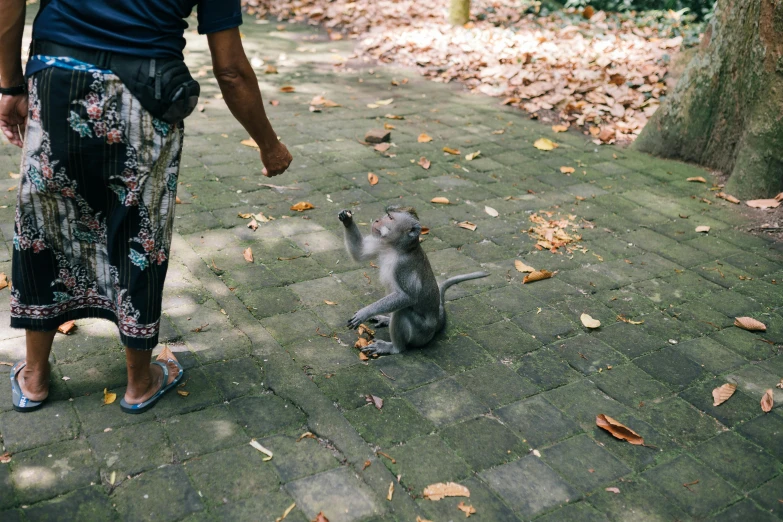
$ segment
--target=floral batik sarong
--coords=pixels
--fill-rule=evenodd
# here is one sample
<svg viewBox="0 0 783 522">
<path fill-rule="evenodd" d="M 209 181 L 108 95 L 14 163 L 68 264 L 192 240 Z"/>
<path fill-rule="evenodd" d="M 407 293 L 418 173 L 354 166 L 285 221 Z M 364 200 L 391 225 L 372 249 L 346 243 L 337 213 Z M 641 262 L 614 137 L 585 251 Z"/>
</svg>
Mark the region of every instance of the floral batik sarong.
<svg viewBox="0 0 783 522">
<path fill-rule="evenodd" d="M 15 226 L 11 302 L 11 327 L 50 332 L 68 320 L 92 317 L 108 319 L 117 323 L 123 345 L 136 349 L 153 349 L 158 342 L 163 287 L 168 264 L 183 128 L 154 119 L 110 71 L 75 70 L 49 66 L 29 77 L 29 113 L 22 164 Z"/>
</svg>

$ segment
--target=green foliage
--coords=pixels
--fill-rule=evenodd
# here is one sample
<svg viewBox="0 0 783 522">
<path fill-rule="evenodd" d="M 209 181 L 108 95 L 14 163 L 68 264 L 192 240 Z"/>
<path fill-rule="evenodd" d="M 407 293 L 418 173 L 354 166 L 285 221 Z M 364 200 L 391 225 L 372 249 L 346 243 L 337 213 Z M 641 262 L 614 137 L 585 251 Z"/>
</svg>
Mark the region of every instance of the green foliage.
<svg viewBox="0 0 783 522">
<path fill-rule="evenodd" d="M 706 19 L 710 17 L 714 7 L 714 0 L 568 0 L 565 7 L 584 7 L 589 5 L 598 10 L 603 10 L 616 12 L 622 11 L 672 10 L 683 14 L 687 13 L 700 20 Z"/>
</svg>

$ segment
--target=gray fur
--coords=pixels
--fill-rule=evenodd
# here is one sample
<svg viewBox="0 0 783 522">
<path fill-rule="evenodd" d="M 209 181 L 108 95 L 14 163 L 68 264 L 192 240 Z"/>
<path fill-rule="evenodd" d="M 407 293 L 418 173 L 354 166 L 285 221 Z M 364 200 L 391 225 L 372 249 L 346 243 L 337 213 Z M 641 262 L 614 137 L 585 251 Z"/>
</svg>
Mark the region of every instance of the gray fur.
<svg viewBox="0 0 783 522">
<path fill-rule="evenodd" d="M 421 226 L 413 209 L 390 207 L 385 215 L 373 222 L 371 235 L 363 237 L 348 210 L 340 211 L 339 218 L 345 227 L 345 243 L 348 252 L 355 261 L 378 260 L 382 282 L 390 293 L 380 300 L 357 311 L 348 322 L 349 328 L 357 328 L 360 324 L 375 319 L 379 327 L 389 324 L 391 342 L 377 340 L 362 351 L 375 354 L 398 354 L 410 347 L 424 346 L 445 326 L 446 316 L 443 304 L 446 289 L 459 282 L 489 276 L 487 272 L 476 272 L 449 278 L 439 287 L 427 257 L 420 245 L 419 237 Z"/>
</svg>

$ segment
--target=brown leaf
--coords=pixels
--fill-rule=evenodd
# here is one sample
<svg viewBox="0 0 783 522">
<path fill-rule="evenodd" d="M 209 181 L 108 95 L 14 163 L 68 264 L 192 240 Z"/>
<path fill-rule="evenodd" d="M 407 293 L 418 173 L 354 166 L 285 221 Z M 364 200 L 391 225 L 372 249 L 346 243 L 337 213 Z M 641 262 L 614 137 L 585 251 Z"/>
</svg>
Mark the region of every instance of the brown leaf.
<svg viewBox="0 0 783 522">
<path fill-rule="evenodd" d="M 248 221 L 247 227 L 254 231 L 258 229 L 258 222 L 253 218 L 249 223 Z"/>
<path fill-rule="evenodd" d="M 377 175 L 371 172 L 367 174 L 367 176 L 369 184 L 372 186 L 377 185 L 379 181 L 379 179 Z"/>
<path fill-rule="evenodd" d="M 707 181 L 704 177 L 700 176 L 696 177 L 689 177 L 685 180 L 689 182 L 707 183 Z"/>
<path fill-rule="evenodd" d="M 501 105 L 507 105 L 516 104 L 521 102 L 521 99 L 516 97 L 509 97 L 504 99 L 501 103 Z"/>
<path fill-rule="evenodd" d="M 189 396 L 190 392 L 185 390 L 179 389 L 177 389 L 177 394 L 183 397 L 185 397 Z"/>
<path fill-rule="evenodd" d="M 599 414 L 596 418 L 596 425 L 601 428 L 607 431 L 616 438 L 627 441 L 631 444 L 636 445 L 644 445 L 644 441 L 642 437 L 632 430 L 615 420 L 603 414 Z"/>
<path fill-rule="evenodd" d="M 534 147 L 540 150 L 545 151 L 550 151 L 560 146 L 547 138 L 540 138 L 533 143 Z"/>
<path fill-rule="evenodd" d="M 329 522 L 328 518 L 322 513 L 324 512 L 319 512 L 316 516 L 311 522 Z"/>
<path fill-rule="evenodd" d="M 430 142 L 434 139 L 425 133 L 421 133 L 416 140 L 420 143 L 425 143 Z"/>
<path fill-rule="evenodd" d="M 530 283 L 546 279 L 553 277 L 554 273 L 547 270 L 537 270 L 525 276 L 523 280 L 523 284 Z"/>
<path fill-rule="evenodd" d="M 299 436 L 296 441 L 297 443 L 304 439 L 304 438 L 308 438 L 312 439 L 317 440 L 317 438 L 313 433 L 308 431 Z"/>
<path fill-rule="evenodd" d="M 593 17 L 595 13 L 595 9 L 592 6 L 588 5 L 582 10 L 582 15 L 584 19 L 589 20 Z"/>
<path fill-rule="evenodd" d="M 74 320 L 70 320 L 60 325 L 57 330 L 58 332 L 66 335 L 70 335 L 76 331 L 77 327 Z"/>
<path fill-rule="evenodd" d="M 287 86 L 282 86 L 279 90 L 284 93 L 291 93 L 295 92 L 295 88 L 294 86 L 286 85 Z"/>
<path fill-rule="evenodd" d="M 387 142 L 383 143 L 379 143 L 373 147 L 375 151 L 380 152 L 386 152 L 391 146 L 391 144 Z"/>
<path fill-rule="evenodd" d="M 467 161 L 471 161 L 476 158 L 480 156 L 481 152 L 482 151 L 475 151 L 477 152 L 470 153 L 465 156 L 465 160 Z"/>
<path fill-rule="evenodd" d="M 515 262 L 514 262 L 516 270 L 523 273 L 528 272 L 533 272 L 536 270 L 531 266 L 527 265 L 523 262 L 520 260 L 515 260 Z"/>
<path fill-rule="evenodd" d="M 362 349 L 368 346 L 371 342 L 366 339 L 361 337 L 354 343 L 354 348 L 358 349 Z"/>
<path fill-rule="evenodd" d="M 471 231 L 475 231 L 477 227 L 477 225 L 471 222 L 467 221 L 464 221 L 457 224 L 458 227 L 466 229 Z"/>
<path fill-rule="evenodd" d="M 712 394 L 714 401 L 712 406 L 717 406 L 725 402 L 735 393 L 736 389 L 736 384 L 732 383 L 726 383 L 719 387 L 713 389 Z"/>
<path fill-rule="evenodd" d="M 774 199 L 779 202 L 783 202 L 783 192 L 777 194 Z"/>
<path fill-rule="evenodd" d="M 5 464 L 9 463 L 12 459 L 11 453 L 7 452 L 6 452 L 1 455 L 0 456 L 0 464 Z"/>
<path fill-rule="evenodd" d="M 583 313 L 580 317 L 581 322 L 586 328 L 593 329 L 601 327 L 601 322 L 599 320 L 592 318 L 589 314 Z"/>
<path fill-rule="evenodd" d="M 279 101 L 277 100 L 272 99 L 271 101 L 270 99 L 270 104 L 273 106 L 277 106 L 279 105 Z"/>
<path fill-rule="evenodd" d="M 373 404 L 376 408 L 376 409 L 381 410 L 383 406 L 384 402 L 383 399 L 374 395 L 366 395 L 365 398 L 366 402 Z"/>
<path fill-rule="evenodd" d="M 780 201 L 776 199 L 761 199 L 757 200 L 752 200 L 746 201 L 746 205 L 753 208 L 763 209 L 776 208 L 780 205 Z"/>
<path fill-rule="evenodd" d="M 418 166 L 419 165 L 426 170 L 430 169 L 431 163 L 426 157 L 422 156 L 418 162 Z"/>
<path fill-rule="evenodd" d="M 405 119 L 404 116 L 397 115 L 391 114 L 386 114 L 384 117 L 388 119 L 397 120 L 403 120 Z"/>
<path fill-rule="evenodd" d="M 619 488 L 615 487 L 608 487 L 604 489 L 606 490 L 604 491 L 611 492 L 617 494 L 621 493 L 620 492 Z"/>
<path fill-rule="evenodd" d="M 324 303 L 328 305 L 333 306 L 337 305 L 338 303 L 328 300 L 324 300 Z"/>
<path fill-rule="evenodd" d="M 182 200 L 178 197 L 180 196 L 175 196 L 175 204 L 182 204 Z"/>
<path fill-rule="evenodd" d="M 8 280 L 6 275 L 4 272 L 0 272 L 0 290 L 1 290 L 9 286 Z"/>
<path fill-rule="evenodd" d="M 248 138 L 248 139 L 243 140 L 239 143 L 241 144 L 250 147 L 254 148 L 259 149 L 258 145 L 252 138 Z"/>
<path fill-rule="evenodd" d="M 569 129 L 569 125 L 554 125 L 553 127 L 552 125 L 552 130 L 557 133 L 565 132 Z"/>
<path fill-rule="evenodd" d="M 262 453 L 267 456 L 261 460 L 265 462 L 272 460 L 274 454 L 270 450 L 266 448 L 254 439 L 250 439 L 252 440 L 248 443 L 254 448 Z M 288 511 L 286 513 L 283 517 L 284 519 L 287 514 L 293 507 L 289 507 Z"/>
<path fill-rule="evenodd" d="M 327 99 L 321 95 L 317 95 L 310 102 L 311 105 L 318 106 L 323 106 L 329 108 L 340 107 L 341 105 L 331 100 Z"/>
<path fill-rule="evenodd" d="M 734 204 L 739 204 L 740 200 L 733 196 L 725 193 L 723 192 L 718 192 L 716 195 L 717 198 L 720 198 Z"/>
<path fill-rule="evenodd" d="M 771 388 L 766 390 L 761 400 L 761 407 L 764 412 L 769 412 L 773 409 L 774 403 L 773 391 Z"/>
<path fill-rule="evenodd" d="M 294 502 L 285 510 L 281 517 L 276 518 L 274 522 L 282 522 L 295 507 L 296 503 Z"/>
<path fill-rule="evenodd" d="M 461 154 L 459 150 L 448 147 L 443 147 L 443 152 L 452 155 L 459 155 Z"/>
<path fill-rule="evenodd" d="M 388 123 L 384 123 L 383 127 L 387 130 L 393 130 L 397 128 L 393 125 Z"/>
<path fill-rule="evenodd" d="M 561 166 L 560 169 L 561 173 L 566 174 L 570 174 L 575 172 L 575 168 L 567 166 Z"/>
<path fill-rule="evenodd" d="M 446 497 L 470 497 L 470 492 L 468 488 L 459 484 L 452 482 L 446 483 L 438 483 L 427 486 L 424 490 L 423 493 L 424 498 L 434 501 L 438 501 Z"/>
<path fill-rule="evenodd" d="M 363 465 L 362 470 L 363 471 L 367 468 L 372 464 L 370 460 L 366 460 Z"/>
<path fill-rule="evenodd" d="M 107 388 L 104 388 L 103 395 L 103 404 L 106 405 L 112 404 L 116 399 L 117 395 L 116 393 L 110 393 Z"/>
<path fill-rule="evenodd" d="M 303 201 L 297 203 L 290 207 L 290 210 L 294 211 L 301 212 L 312 209 L 316 208 L 315 207 L 314 205 L 308 202 Z"/>
<path fill-rule="evenodd" d="M 429 234 L 430 230 L 428 227 L 422 227 L 421 230 L 420 235 L 425 235 Z"/>
<path fill-rule="evenodd" d="M 274 66 L 270 64 L 268 64 L 265 68 L 264 73 L 267 74 L 277 74 L 278 72 L 277 68 Z"/>
<path fill-rule="evenodd" d="M 253 253 L 251 247 L 247 247 L 243 252 L 243 256 L 246 261 L 250 263 L 254 263 L 254 258 Z"/>
<path fill-rule="evenodd" d="M 695 232 L 700 233 L 708 233 L 711 229 L 711 227 L 710 226 L 702 225 L 701 226 L 697 226 L 695 229 Z"/>
<path fill-rule="evenodd" d="M 361 361 L 368 361 L 369 359 L 369 357 L 363 352 L 359 352 L 358 356 Z"/>
<path fill-rule="evenodd" d="M 449 204 L 450 202 L 447 198 L 443 197 L 435 197 L 431 199 L 431 203 L 442 204 Z"/>
<path fill-rule="evenodd" d="M 750 331 L 766 331 L 766 325 L 759 321 L 750 317 L 737 317 L 735 319 L 734 326 Z"/>
<path fill-rule="evenodd" d="M 13 179 L 19 179 L 21 176 L 21 174 L 19 173 L 9 172 L 9 177 Z"/>
<path fill-rule="evenodd" d="M 392 481 L 389 486 L 387 496 L 387 501 L 392 501 L 394 490 L 394 482 Z"/>
<path fill-rule="evenodd" d="M 430 520 L 429 520 L 417 515 L 416 522 L 434 522 Z"/>
<path fill-rule="evenodd" d="M 466 518 L 471 516 L 469 515 L 471 515 L 476 513 L 476 509 L 471 505 L 467 505 L 462 501 L 460 501 L 456 508 L 462 511 L 466 514 Z"/>
</svg>

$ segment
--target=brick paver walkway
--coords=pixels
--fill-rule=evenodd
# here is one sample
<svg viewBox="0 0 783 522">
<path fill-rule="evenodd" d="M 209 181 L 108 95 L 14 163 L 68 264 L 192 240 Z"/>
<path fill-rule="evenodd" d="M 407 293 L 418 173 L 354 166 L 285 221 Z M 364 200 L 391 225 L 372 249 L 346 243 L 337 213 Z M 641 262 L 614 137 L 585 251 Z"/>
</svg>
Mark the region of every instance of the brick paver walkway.
<svg viewBox="0 0 783 522">
<path fill-rule="evenodd" d="M 577 132 L 559 134 L 492 99 L 417 78 L 416 73 L 380 67 L 336 74 L 330 65 L 351 53 L 351 42 L 333 42 L 311 27 L 255 23 L 249 18 L 241 30 L 268 100 L 281 101 L 270 113 L 296 159 L 289 174 L 270 180 L 260 177 L 256 151 L 238 143 L 247 137 L 225 108 L 211 73 L 201 78 L 205 109 L 188 119 L 172 260 L 164 305 L 164 335 L 187 369 L 187 398 L 172 393 L 148 413 L 132 417 L 101 403 L 104 387 L 123 394 L 124 358 L 112 324 L 81 320 L 77 334 L 55 340 L 52 400 L 39 412 L 23 415 L 11 411 L 7 365 L 0 368 L 0 437 L 12 460 L 0 466 L 0 520 L 149 520 L 153 521 L 274 520 L 296 502 L 286 521 L 309 521 L 321 510 L 332 520 L 461 520 L 460 500 L 476 508 L 475 520 L 775 520 L 783 517 L 783 409 L 764 414 L 758 404 L 765 389 L 773 388 L 777 405 L 783 403 L 783 391 L 774 387 L 783 376 L 783 291 L 783 248 L 747 233 L 743 218 L 704 184 L 686 182 L 687 176 L 710 176 L 692 167 L 610 147 L 596 147 Z M 391 203 L 414 205 L 431 231 L 423 242 L 438 278 L 484 268 L 491 276 L 449 290 L 447 331 L 426 349 L 362 362 L 343 323 L 358 309 L 383 295 L 374 266 L 353 264 L 343 250 L 338 210 L 350 207 L 365 224 Z M 555 254 L 534 248 L 530 217 L 545 210 L 582 224 L 582 251 Z M 15 361 L 25 354 L 22 333 L 8 329 L 8 290 L 0 291 L 0 361 Z M 0 269 L 9 275 L 15 179 L 0 181 L 3 246 Z M 594 418 L 602 412 L 635 429 L 651 447 L 633 446 L 597 429 Z M 454 480 L 470 488 L 470 499 L 423 500 L 424 486 Z M 393 147 L 384 155 L 358 142 L 367 130 L 391 123 Z M 523 286 L 513 260 L 559 272 L 552 279 Z M 190 34 L 188 60 L 195 71 L 209 62 L 204 39 Z M 766 334 L 754 334 L 731 326 L 739 315 L 754 316 L 768 325 Z M 725 382 L 737 383 L 737 392 L 726 404 L 713 408 L 711 390 Z M 0 172 L 18 171 L 18 149 L 1 145 Z M 251 231 L 237 213 L 258 212 L 277 218 Z M 320 93 L 343 106 L 310 113 L 309 100 Z M 561 147 L 544 153 L 531 145 L 538 137 L 551 137 Z M 604 325 L 588 332 L 578 319 L 585 311 Z M 275 454 L 271 462 L 247 443 L 254 437 Z M 317 207 L 301 215 L 287 209 L 301 199 Z M 366 393 L 384 398 L 382 411 L 364 401 Z M 275 64 L 281 74 L 264 76 L 262 59 Z M 415 164 L 423 154 L 433 162 L 428 171 Z M 251 246 L 256 262 L 247 264 L 241 252 Z M 430 204 L 433 196 L 449 197 L 450 206 Z M 466 219 L 478 225 L 474 232 L 455 226 Z M 462 150 L 463 156 L 443 155 L 444 145 Z M 366 104 L 390 97 L 394 102 L 371 109 Z M 369 170 L 381 179 L 375 187 L 366 182 Z M 482 156 L 467 163 L 463 154 L 478 150 Z M 416 141 L 422 131 L 433 137 L 431 144 Z M 293 95 L 277 92 L 282 85 L 296 86 Z M 485 204 L 500 212 L 496 219 L 484 213 Z M 295 189 L 273 189 L 259 184 L 292 185 Z M 710 225 L 708 235 L 694 232 L 697 225 Z M 561 174 L 560 166 L 576 167 L 572 175 Z M 404 116 L 405 120 L 384 120 L 386 113 Z M 618 322 L 618 314 L 643 324 Z"/>
</svg>

